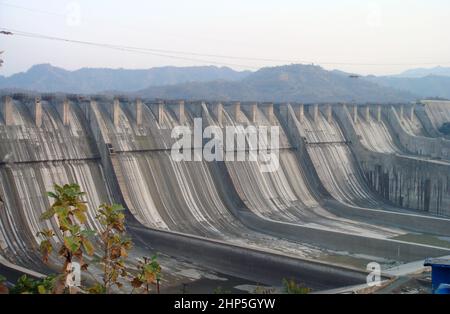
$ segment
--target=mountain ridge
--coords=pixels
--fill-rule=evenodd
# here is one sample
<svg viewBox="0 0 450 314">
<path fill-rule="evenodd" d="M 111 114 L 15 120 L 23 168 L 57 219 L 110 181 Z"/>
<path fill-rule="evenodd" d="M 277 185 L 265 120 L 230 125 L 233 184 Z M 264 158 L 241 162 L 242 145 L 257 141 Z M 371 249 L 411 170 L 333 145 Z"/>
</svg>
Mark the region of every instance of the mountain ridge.
<svg viewBox="0 0 450 314">
<path fill-rule="evenodd" d="M 424 77 L 415 77 L 411 78 L 391 76 L 370 76 L 364 77 L 364 79 L 384 87 L 387 87 L 417 95 L 422 98 L 437 98 L 450 99 L 450 76 L 429 75 Z"/>
<path fill-rule="evenodd" d="M 319 66 L 294 64 L 290 65 L 263 68 L 251 74 L 239 81 L 231 82 L 227 81 L 195 82 L 166 86 L 151 86 L 136 93 L 137 96 L 153 98 L 182 98 L 196 100 L 218 100 L 227 101 L 231 100 L 252 101 L 274 101 L 329 102 L 401 102 L 414 100 L 418 97 L 410 93 L 399 91 L 364 80 L 355 78 L 323 69 Z"/>
<path fill-rule="evenodd" d="M 406 78 L 419 78 L 429 76 L 449 76 L 450 78 L 450 67 L 435 66 L 437 67 L 427 68 L 415 68 L 406 70 L 398 74 L 394 75 L 391 76 L 393 77 Z"/>
<path fill-rule="evenodd" d="M 237 80 L 242 78 L 249 74 L 249 71 L 236 71 L 227 67 L 205 66 L 181 67 L 168 66 L 162 67 L 156 67 L 148 69 L 124 69 L 120 68 L 116 69 L 106 68 L 83 68 L 72 71 L 46 64 L 33 65 L 29 70 L 6 77 L 0 77 L 0 88 L 16 88 L 49 92 L 90 93 L 96 93 L 108 90 L 119 90 L 123 92 L 130 92 L 139 90 L 149 86 L 157 86 L 181 83 L 192 81 L 208 81 L 218 79 Z"/>
<path fill-rule="evenodd" d="M 294 64 L 262 68 L 256 71 L 236 71 L 231 68 L 212 66 L 176 67 L 170 66 L 142 69 L 83 68 L 71 71 L 48 64 L 37 64 L 27 71 L 0 78 L 0 90 L 28 90 L 45 93 L 116 94 L 127 94 L 153 98 L 178 98 L 212 100 L 273 101 L 336 102 L 399 102 L 412 101 L 422 97 L 447 97 L 447 86 L 450 86 L 450 78 L 436 78 L 425 84 L 415 83 L 415 80 L 422 80 L 426 78 L 413 79 L 390 76 L 383 77 L 354 75 L 340 70 L 326 70 L 316 65 Z"/>
</svg>

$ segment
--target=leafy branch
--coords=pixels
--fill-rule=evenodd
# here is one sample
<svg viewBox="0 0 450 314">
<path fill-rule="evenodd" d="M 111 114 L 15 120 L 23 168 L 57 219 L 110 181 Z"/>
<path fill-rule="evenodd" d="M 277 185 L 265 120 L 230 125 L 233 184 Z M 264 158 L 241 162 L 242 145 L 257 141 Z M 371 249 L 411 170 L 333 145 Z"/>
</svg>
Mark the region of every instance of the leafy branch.
<svg viewBox="0 0 450 314">
<path fill-rule="evenodd" d="M 103 247 L 103 256 L 102 260 L 104 268 L 103 279 L 103 285 L 102 289 L 105 293 L 109 293 L 112 286 L 114 285 L 120 288 L 124 285 L 119 280 L 120 277 L 126 277 L 127 273 L 125 263 L 129 251 L 132 247 L 132 241 L 125 236 L 126 231 L 124 223 L 125 221 L 124 209 L 121 205 L 115 204 L 112 205 L 102 204 L 98 210 L 97 220 L 105 227 L 104 231 L 100 233 L 100 237 Z"/>
<path fill-rule="evenodd" d="M 87 221 L 86 211 L 87 213 L 87 204 L 81 199 L 85 193 L 81 192 L 79 184 L 66 184 L 62 186 L 55 184 L 54 186 L 55 192 L 47 192 L 48 196 L 54 199 L 54 201 L 50 208 L 41 215 L 41 220 L 49 220 L 56 217 L 63 242 L 58 250 L 58 255 L 64 259 L 64 263 L 62 269 L 63 276 L 60 278 L 59 285 L 65 285 L 68 276 L 71 272 L 71 263 L 76 260 L 81 266 L 81 270 L 86 270 L 88 266 L 83 259 L 83 253 L 90 255 L 94 255 L 94 246 L 88 238 L 96 234 L 84 226 Z M 56 234 L 51 230 L 45 229 L 38 232 L 37 235 L 43 239 L 40 244 L 40 250 L 43 256 L 43 261 L 47 264 L 50 254 L 54 251 L 52 239 Z"/>
<path fill-rule="evenodd" d="M 161 278 L 161 267 L 157 260 L 157 255 L 153 255 L 151 258 L 143 257 L 143 259 L 138 261 L 138 267 L 139 273 L 133 278 L 132 283 L 133 289 L 143 288 L 148 295 L 150 291 L 150 284 L 156 284 L 157 293 L 159 293 L 159 286 Z"/>
</svg>

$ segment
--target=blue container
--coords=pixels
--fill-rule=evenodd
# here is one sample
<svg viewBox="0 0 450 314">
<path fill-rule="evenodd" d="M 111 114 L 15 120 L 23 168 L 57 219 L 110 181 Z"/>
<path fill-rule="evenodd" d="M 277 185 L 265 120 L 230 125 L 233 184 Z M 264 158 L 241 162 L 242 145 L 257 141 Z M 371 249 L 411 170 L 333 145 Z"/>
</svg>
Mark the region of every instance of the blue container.
<svg viewBox="0 0 450 314">
<path fill-rule="evenodd" d="M 438 289 L 436 289 L 434 293 L 437 294 L 450 294 L 450 284 L 443 284 L 439 285 Z"/>
<path fill-rule="evenodd" d="M 450 259 L 434 258 L 430 258 L 425 260 L 424 266 L 432 266 L 432 294 L 450 294 Z"/>
</svg>

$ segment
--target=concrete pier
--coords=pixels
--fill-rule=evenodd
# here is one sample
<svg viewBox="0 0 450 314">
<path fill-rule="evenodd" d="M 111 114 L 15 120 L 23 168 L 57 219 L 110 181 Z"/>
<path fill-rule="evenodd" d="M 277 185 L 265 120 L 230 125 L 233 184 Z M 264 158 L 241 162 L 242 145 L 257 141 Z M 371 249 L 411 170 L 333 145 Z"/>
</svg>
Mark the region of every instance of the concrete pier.
<svg viewBox="0 0 450 314">
<path fill-rule="evenodd" d="M 313 104 L 315 105 L 310 106 L 309 110 L 314 122 L 316 122 L 318 118 L 318 104 Z"/>
<path fill-rule="evenodd" d="M 219 125 L 221 125 L 223 120 L 223 107 L 222 103 L 218 103 L 216 106 L 215 111 L 217 112 L 215 112 L 217 119 Z"/>
<path fill-rule="evenodd" d="M 141 99 L 137 99 L 136 102 L 136 109 L 135 107 L 136 113 L 135 111 L 136 117 L 136 122 L 137 126 L 142 126 L 142 108 L 143 104 Z"/>
<path fill-rule="evenodd" d="M 118 98 L 115 98 L 113 104 L 113 109 L 112 107 L 113 112 L 112 113 L 113 123 L 115 127 L 117 127 L 119 126 L 120 112 L 120 102 Z"/>
<path fill-rule="evenodd" d="M 357 105 L 353 105 L 352 112 L 353 110 L 353 122 L 356 123 L 357 123 L 358 119 L 358 114 Z"/>
<path fill-rule="evenodd" d="M 402 119 L 403 119 L 404 115 L 404 107 L 402 104 L 399 108 L 400 112 L 399 113 L 399 118 Z"/>
<path fill-rule="evenodd" d="M 175 110 L 175 113 L 177 117 L 179 123 L 182 124 L 184 123 L 186 119 L 185 118 L 185 103 L 182 99 L 181 101 L 179 101 L 177 106 Z"/>
<path fill-rule="evenodd" d="M 234 105 L 234 116 L 235 122 L 239 123 L 240 119 L 241 108 L 239 107 L 241 106 L 240 102 L 235 102 Z"/>
<path fill-rule="evenodd" d="M 377 121 L 380 122 L 381 122 L 381 106 L 379 105 L 377 105 L 377 112 L 376 117 L 377 115 Z"/>
<path fill-rule="evenodd" d="M 367 106 L 365 108 L 365 119 L 366 121 L 370 121 L 370 108 L 371 107 Z"/>
<path fill-rule="evenodd" d="M 299 105 L 298 114 L 298 118 L 299 122 L 303 122 L 304 116 L 304 105 L 302 104 Z"/>
<path fill-rule="evenodd" d="M 414 121 L 415 109 L 415 105 L 412 105 L 410 108 L 410 120 L 413 121 Z"/>
<path fill-rule="evenodd" d="M 8 126 L 13 124 L 13 101 L 11 97 L 10 96 L 6 96 L 4 99 L 4 102 L 2 106 L 2 112 L 5 124 L 5 125 L 9 125 Z"/>
<path fill-rule="evenodd" d="M 272 124 L 274 122 L 274 118 L 273 103 L 271 103 L 266 106 L 266 115 L 269 122 L 270 123 Z"/>
<path fill-rule="evenodd" d="M 164 122 L 164 102 L 160 101 L 157 104 L 157 115 L 158 123 L 161 124 Z"/>
<path fill-rule="evenodd" d="M 34 113 L 35 125 L 40 128 L 42 125 L 42 105 L 40 96 L 35 98 L 34 109 Z"/>
<path fill-rule="evenodd" d="M 331 123 L 332 121 L 332 107 L 331 105 L 327 105 L 326 110 L 327 119 L 328 123 Z"/>
<path fill-rule="evenodd" d="M 256 123 L 257 119 L 257 104 L 255 103 L 254 102 L 251 106 L 251 119 L 252 123 Z"/>
<path fill-rule="evenodd" d="M 63 122 L 63 125 L 66 126 L 70 125 L 70 102 L 68 98 L 64 99 L 62 103 L 60 101 L 57 105 L 57 109 L 61 118 Z"/>
</svg>

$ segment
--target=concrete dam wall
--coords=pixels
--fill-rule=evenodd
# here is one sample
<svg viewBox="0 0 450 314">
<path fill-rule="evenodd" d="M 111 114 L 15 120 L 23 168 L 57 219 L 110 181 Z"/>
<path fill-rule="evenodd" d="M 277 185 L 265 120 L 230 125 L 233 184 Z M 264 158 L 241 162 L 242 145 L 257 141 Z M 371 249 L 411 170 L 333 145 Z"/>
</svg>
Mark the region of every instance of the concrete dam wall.
<svg viewBox="0 0 450 314">
<path fill-rule="evenodd" d="M 347 137 L 351 140 L 353 149 L 371 189 L 375 191 L 386 200 L 400 207 L 414 209 L 441 216 L 449 216 L 449 187 L 450 164 L 447 160 L 447 150 L 445 140 L 411 135 L 405 131 L 399 121 L 399 117 L 395 109 L 391 107 L 385 109 L 384 116 L 378 123 L 372 120 L 368 123 L 366 118 L 353 119 L 351 114 L 347 107 L 341 107 L 337 112 L 343 129 Z M 374 123 L 379 125 L 375 128 L 387 130 L 383 133 L 388 145 L 374 145 L 368 144 L 375 142 L 372 138 L 381 132 L 372 133 Z M 422 143 L 420 154 L 414 154 L 415 149 Z M 438 159 L 430 157 L 438 155 Z M 414 143 L 414 145 L 407 145 L 407 143 Z M 403 137 L 409 139 L 399 140 Z"/>
<path fill-rule="evenodd" d="M 225 251 L 245 255 L 248 262 L 259 260 L 265 253 L 288 274 L 292 274 L 292 258 L 310 263 L 337 252 L 360 254 L 403 262 L 450 253 L 446 248 L 391 239 L 413 231 L 446 235 L 450 221 L 441 218 L 417 215 L 412 218 L 404 211 L 417 210 L 438 216 L 450 216 L 449 165 L 443 160 L 432 160 L 414 150 L 397 136 L 402 130 L 410 136 L 423 138 L 424 150 L 430 151 L 427 145 L 446 146 L 429 134 L 418 119 L 399 129 L 393 126 L 396 121 L 386 117 L 386 112 L 369 111 L 369 118 L 357 112 L 361 124 L 354 124 L 349 110 L 340 106 L 236 103 L 217 104 L 150 101 L 123 98 L 13 95 L 2 100 L 0 128 L 0 207 L 0 254 L 8 260 L 34 270 L 46 270 L 39 261 L 37 231 L 44 226 L 57 229 L 56 225 L 39 221 L 39 216 L 51 203 L 44 192 L 51 190 L 54 183 L 79 182 L 89 205 L 89 227 L 98 230 L 94 217 L 94 209 L 103 202 L 122 202 L 129 212 L 132 233 L 156 243 L 161 240 L 157 249 L 175 255 L 178 249 L 180 255 L 219 270 L 245 276 L 244 266 L 219 263 Z M 194 133 L 199 120 L 201 133 L 210 125 L 226 133 L 227 128 L 279 126 L 279 169 L 264 173 L 262 162 L 249 160 L 252 147 L 242 153 L 248 158 L 238 161 L 178 161 L 173 158 L 171 150 L 177 139 L 172 137 L 174 126 L 182 126 Z M 364 272 L 346 271 L 339 268 L 337 282 L 355 283 L 364 278 Z M 208 259 L 180 248 L 181 243 L 209 251 Z M 200 154 L 206 143 L 192 135 L 192 157 Z M 296 269 L 295 275 L 301 278 L 309 267 Z M 251 280 L 261 280 L 265 271 L 262 267 L 258 278 L 254 273 Z M 326 272 L 332 272 L 334 266 L 320 264 L 316 269 L 327 267 Z M 361 207 L 360 216 L 352 211 Z M 316 284 L 328 288 L 329 284 Z"/>
<path fill-rule="evenodd" d="M 1 178 L 0 193 L 2 201 L 0 215 L 0 237 L 1 251 L 3 256 L 22 265 L 32 265 L 40 267 L 39 262 L 37 231 L 45 227 L 54 229 L 58 226 L 40 222 L 39 217 L 50 205 L 50 201 L 45 192 L 53 189 L 53 184 L 63 184 L 76 181 L 86 193 L 86 200 L 89 205 L 89 226 L 94 229 L 98 229 L 93 213 L 94 208 L 110 199 L 110 194 L 105 182 L 98 152 L 91 137 L 87 132 L 86 120 L 80 108 L 69 106 L 67 101 L 62 104 L 49 99 L 21 97 L 16 99 L 6 98 L 4 106 L 0 145 L 1 157 L 0 174 Z M 64 108 L 58 111 L 59 104 Z M 68 123 L 70 114 L 70 126 Z"/>
</svg>

